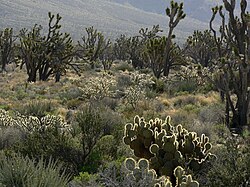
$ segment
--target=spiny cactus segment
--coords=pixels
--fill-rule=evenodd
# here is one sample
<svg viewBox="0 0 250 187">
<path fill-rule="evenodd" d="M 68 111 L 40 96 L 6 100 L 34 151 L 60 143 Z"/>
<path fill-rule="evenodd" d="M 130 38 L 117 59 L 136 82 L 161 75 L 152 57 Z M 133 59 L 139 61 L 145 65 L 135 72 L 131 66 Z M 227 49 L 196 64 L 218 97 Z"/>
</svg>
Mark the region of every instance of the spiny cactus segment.
<svg viewBox="0 0 250 187">
<path fill-rule="evenodd" d="M 199 183 L 198 182 L 193 180 L 191 175 L 186 175 L 186 174 L 183 168 L 179 166 L 174 169 L 175 182 L 173 184 L 170 180 L 169 177 L 163 176 L 158 177 L 154 169 L 150 169 L 149 162 L 148 160 L 144 159 L 139 159 L 139 161 L 138 162 L 132 158 L 127 158 L 125 161 L 125 167 L 129 172 L 127 176 L 127 177 L 130 181 L 132 180 L 137 182 L 141 182 L 141 180 L 146 180 L 155 187 L 174 187 L 172 186 L 179 187 L 199 187 Z"/>
<path fill-rule="evenodd" d="M 125 144 L 129 145 L 134 152 L 135 156 L 142 158 L 148 159 L 150 168 L 154 169 L 158 175 L 163 176 L 168 176 L 171 178 L 171 182 L 175 180 L 174 169 L 179 166 L 186 167 L 194 171 L 198 171 L 209 157 L 213 155 L 209 152 L 212 147 L 208 137 L 203 134 L 199 138 L 196 132 L 190 132 L 184 128 L 180 125 L 175 127 L 170 124 L 171 119 L 168 116 L 164 121 L 158 118 L 149 120 L 149 122 L 146 122 L 145 119 L 138 116 L 135 116 L 133 124 L 129 123 L 125 126 L 124 137 L 123 139 Z"/>
</svg>

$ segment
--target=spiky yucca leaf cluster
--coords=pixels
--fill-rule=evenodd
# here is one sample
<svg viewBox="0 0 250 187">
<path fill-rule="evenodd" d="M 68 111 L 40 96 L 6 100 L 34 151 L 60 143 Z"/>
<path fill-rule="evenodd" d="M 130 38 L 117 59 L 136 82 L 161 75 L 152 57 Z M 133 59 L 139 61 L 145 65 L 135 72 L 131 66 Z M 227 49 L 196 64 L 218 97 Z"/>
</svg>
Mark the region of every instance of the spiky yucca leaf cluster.
<svg viewBox="0 0 250 187">
<path fill-rule="evenodd" d="M 134 123 L 130 123 L 125 126 L 124 138 L 123 139 L 125 144 L 129 145 L 134 152 L 135 156 L 148 159 L 149 161 L 150 168 L 154 169 L 158 175 L 163 176 L 168 176 L 171 178 L 171 182 L 175 180 L 174 169 L 178 166 L 186 167 L 194 171 L 198 171 L 209 157 L 214 156 L 209 152 L 212 147 L 211 143 L 209 143 L 209 138 L 203 134 L 199 138 L 195 132 L 190 132 L 184 128 L 180 125 L 175 127 L 170 124 L 170 117 L 167 117 L 165 121 L 160 120 L 162 119 L 157 118 L 148 122 L 138 116 L 135 116 Z"/>
</svg>

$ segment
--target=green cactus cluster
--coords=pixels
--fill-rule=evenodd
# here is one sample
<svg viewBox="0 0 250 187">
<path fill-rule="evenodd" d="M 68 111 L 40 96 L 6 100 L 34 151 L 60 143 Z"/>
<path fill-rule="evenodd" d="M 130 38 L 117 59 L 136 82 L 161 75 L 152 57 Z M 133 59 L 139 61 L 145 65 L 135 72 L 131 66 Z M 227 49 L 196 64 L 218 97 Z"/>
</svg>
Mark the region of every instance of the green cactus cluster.
<svg viewBox="0 0 250 187">
<path fill-rule="evenodd" d="M 127 174 L 127 178 L 130 180 L 133 180 L 138 182 L 141 180 L 147 180 L 151 182 L 152 183 L 154 183 L 154 179 L 155 181 L 157 177 L 155 170 L 151 169 L 149 169 L 149 163 L 147 159 L 141 159 L 137 162 L 132 158 L 127 158 L 125 161 L 125 165 L 126 169 L 130 172 Z"/>
<path fill-rule="evenodd" d="M 164 179 L 164 176 L 163 179 L 165 180 L 160 179 L 154 186 L 155 187 L 174 187 L 172 186 L 179 187 L 199 187 L 199 183 L 198 182 L 193 180 L 191 175 L 186 175 L 185 170 L 180 166 L 179 166 L 174 169 L 174 175 L 176 179 L 175 184 L 174 184 L 167 178 Z"/>
<path fill-rule="evenodd" d="M 144 158 L 149 160 L 150 168 L 154 169 L 158 175 L 163 176 L 169 176 L 172 182 L 175 180 L 174 173 L 174 169 L 179 166 L 196 171 L 200 170 L 203 164 L 210 157 L 214 156 L 209 152 L 212 147 L 211 143 L 209 143 L 209 138 L 203 134 L 199 138 L 196 132 L 190 132 L 184 128 L 180 125 L 175 127 L 170 124 L 170 117 L 167 117 L 165 121 L 157 118 L 148 122 L 138 116 L 135 116 L 134 123 L 128 123 L 125 127 L 124 137 L 123 140 L 125 144 L 129 145 L 134 152 L 135 156 L 140 158 Z"/>
<path fill-rule="evenodd" d="M 141 180 L 149 182 L 146 184 L 151 186 L 158 187 L 174 187 L 172 186 L 179 187 L 199 187 L 199 183 L 198 182 L 193 180 L 191 175 L 186 175 L 185 171 L 181 166 L 177 166 L 174 170 L 175 181 L 176 182 L 172 183 L 167 176 L 160 176 L 159 178 L 154 169 L 150 169 L 149 162 L 147 159 L 139 159 L 138 163 L 137 161 L 136 161 L 132 158 L 127 158 L 125 161 L 125 167 L 129 172 L 127 175 L 127 179 L 130 181 L 140 182 L 143 181 Z"/>
</svg>

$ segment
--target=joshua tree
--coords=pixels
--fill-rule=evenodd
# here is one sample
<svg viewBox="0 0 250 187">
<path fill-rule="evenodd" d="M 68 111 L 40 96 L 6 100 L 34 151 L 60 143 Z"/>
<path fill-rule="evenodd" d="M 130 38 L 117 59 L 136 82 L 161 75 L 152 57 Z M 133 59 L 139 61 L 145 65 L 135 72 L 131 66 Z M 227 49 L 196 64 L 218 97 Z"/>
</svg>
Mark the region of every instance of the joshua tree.
<svg viewBox="0 0 250 187">
<path fill-rule="evenodd" d="M 169 18 L 169 25 L 168 36 L 166 37 L 164 36 L 162 37 L 156 34 L 162 30 L 159 30 L 159 26 L 155 26 L 152 30 L 153 31 L 148 32 L 148 30 L 141 30 L 140 32 L 144 39 L 145 43 L 143 54 L 144 59 L 152 70 L 156 78 L 160 78 L 161 75 L 168 76 L 169 72 L 172 67 L 178 64 L 180 59 L 177 60 L 177 58 L 182 56 L 180 52 L 180 48 L 172 41 L 175 36 L 173 34 L 174 29 L 178 24 L 181 19 L 184 19 L 185 15 L 183 11 L 183 3 L 179 4 L 173 1 L 171 1 L 171 7 L 166 9 L 166 14 Z"/>
<path fill-rule="evenodd" d="M 249 124 L 247 117 L 249 111 L 250 95 L 250 81 L 249 77 L 250 73 L 250 17 L 249 13 L 246 12 L 247 4 L 247 0 L 241 0 L 240 5 L 241 10 L 240 17 L 235 16 L 235 13 L 234 13 L 236 1 L 234 0 L 229 1 L 227 0 L 223 0 L 225 9 L 228 14 L 228 24 L 226 24 L 225 18 L 222 6 L 218 7 L 218 6 L 212 9 L 213 13 L 210 23 L 210 28 L 214 36 L 214 41 L 216 42 L 219 59 L 218 59 L 216 67 L 213 67 L 213 70 L 217 70 L 215 75 L 216 79 L 209 78 L 216 86 L 219 90 L 225 94 L 226 102 L 226 120 L 229 126 L 230 117 L 229 112 L 230 110 L 232 113 L 231 127 L 235 127 L 240 128 L 245 125 Z M 213 22 L 218 12 L 222 20 L 222 24 L 220 28 L 219 33 L 215 30 L 213 26 Z M 237 96 L 236 97 L 236 101 L 234 103 L 233 97 Z"/>
<path fill-rule="evenodd" d="M 13 55 L 13 29 L 11 28 L 6 28 L 2 31 L 0 31 L 0 60 L 2 67 L 2 71 L 6 71 L 6 65 L 10 63 L 12 59 Z"/>
<path fill-rule="evenodd" d="M 82 39 L 82 43 L 78 41 L 78 45 L 80 46 L 81 50 L 78 51 L 82 53 L 79 55 L 81 56 L 88 59 L 90 63 L 92 69 L 94 69 L 96 61 L 99 60 L 100 60 L 100 58 L 105 52 L 105 50 L 109 48 L 111 44 L 110 40 L 105 39 L 104 35 L 100 32 L 93 28 L 93 26 L 90 27 L 85 29 L 87 33 L 87 36 L 83 36 Z"/>
<path fill-rule="evenodd" d="M 37 25 L 34 26 L 32 30 L 28 32 L 27 28 L 20 31 L 20 45 L 21 55 L 23 62 L 21 65 L 21 69 L 25 63 L 27 69 L 28 79 L 29 82 L 36 82 L 37 71 L 39 74 L 39 80 L 45 81 L 48 80 L 49 76 L 54 75 L 57 83 L 59 81 L 62 74 L 66 72 L 66 67 L 70 66 L 77 71 L 71 62 L 73 54 L 73 49 L 72 40 L 69 34 L 60 32 L 61 25 L 59 23 L 61 16 L 57 13 L 56 17 L 49 12 L 49 27 L 48 32 L 46 36 L 42 36 L 41 33 L 42 27 Z"/>
<path fill-rule="evenodd" d="M 178 4 L 177 2 L 171 1 L 171 7 L 166 9 L 166 14 L 169 18 L 169 22 L 168 29 L 169 27 L 168 34 L 164 51 L 164 58 L 163 56 L 164 62 L 163 75 L 166 76 L 169 74 L 171 66 L 172 66 L 171 61 L 171 56 L 173 44 L 172 40 L 175 36 L 173 34 L 174 29 L 182 19 L 184 19 L 186 15 L 183 11 L 183 3 Z"/>
<path fill-rule="evenodd" d="M 127 36 L 123 34 L 121 35 L 116 39 L 114 44 L 113 51 L 114 55 L 117 60 L 129 60 L 129 42 L 130 44 L 129 39 L 129 37 L 125 37 Z"/>
<path fill-rule="evenodd" d="M 216 45 L 213 37 L 210 31 L 208 30 L 202 31 L 204 32 L 200 31 L 196 30 L 198 31 L 194 31 L 193 35 L 188 37 L 188 38 L 184 46 L 184 52 L 187 57 L 191 58 L 192 62 L 196 64 L 199 64 L 205 67 L 212 65 L 213 61 L 218 57 L 216 50 L 215 52 Z"/>
</svg>

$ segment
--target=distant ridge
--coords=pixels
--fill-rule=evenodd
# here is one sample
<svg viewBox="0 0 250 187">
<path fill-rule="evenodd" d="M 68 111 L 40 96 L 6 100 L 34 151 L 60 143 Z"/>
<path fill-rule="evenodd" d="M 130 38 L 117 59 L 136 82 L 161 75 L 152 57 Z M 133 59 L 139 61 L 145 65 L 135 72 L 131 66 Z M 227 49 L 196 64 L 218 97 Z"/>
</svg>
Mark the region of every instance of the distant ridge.
<svg viewBox="0 0 250 187">
<path fill-rule="evenodd" d="M 167 17 L 164 15 L 140 9 L 140 7 L 136 8 L 130 5 L 119 2 L 115 0 L 9 0 L 1 2 L 0 11 L 0 28 L 8 27 L 12 27 L 17 30 L 18 30 L 24 27 L 30 28 L 36 23 L 40 24 L 46 27 L 48 20 L 47 14 L 49 10 L 53 13 L 59 13 L 63 18 L 61 23 L 64 31 L 71 33 L 74 39 L 79 39 L 84 32 L 85 27 L 93 26 L 105 33 L 108 37 L 114 38 L 122 34 L 132 35 L 137 34 L 140 28 L 145 27 L 151 27 L 154 25 L 159 24 L 165 31 L 167 27 Z M 183 40 L 195 30 L 203 30 L 208 28 L 208 24 L 202 21 L 187 16 L 180 24 L 176 30 L 177 40 Z M 166 6 L 162 8 L 164 12 Z M 132 0 L 135 2 L 140 0 Z"/>
</svg>

